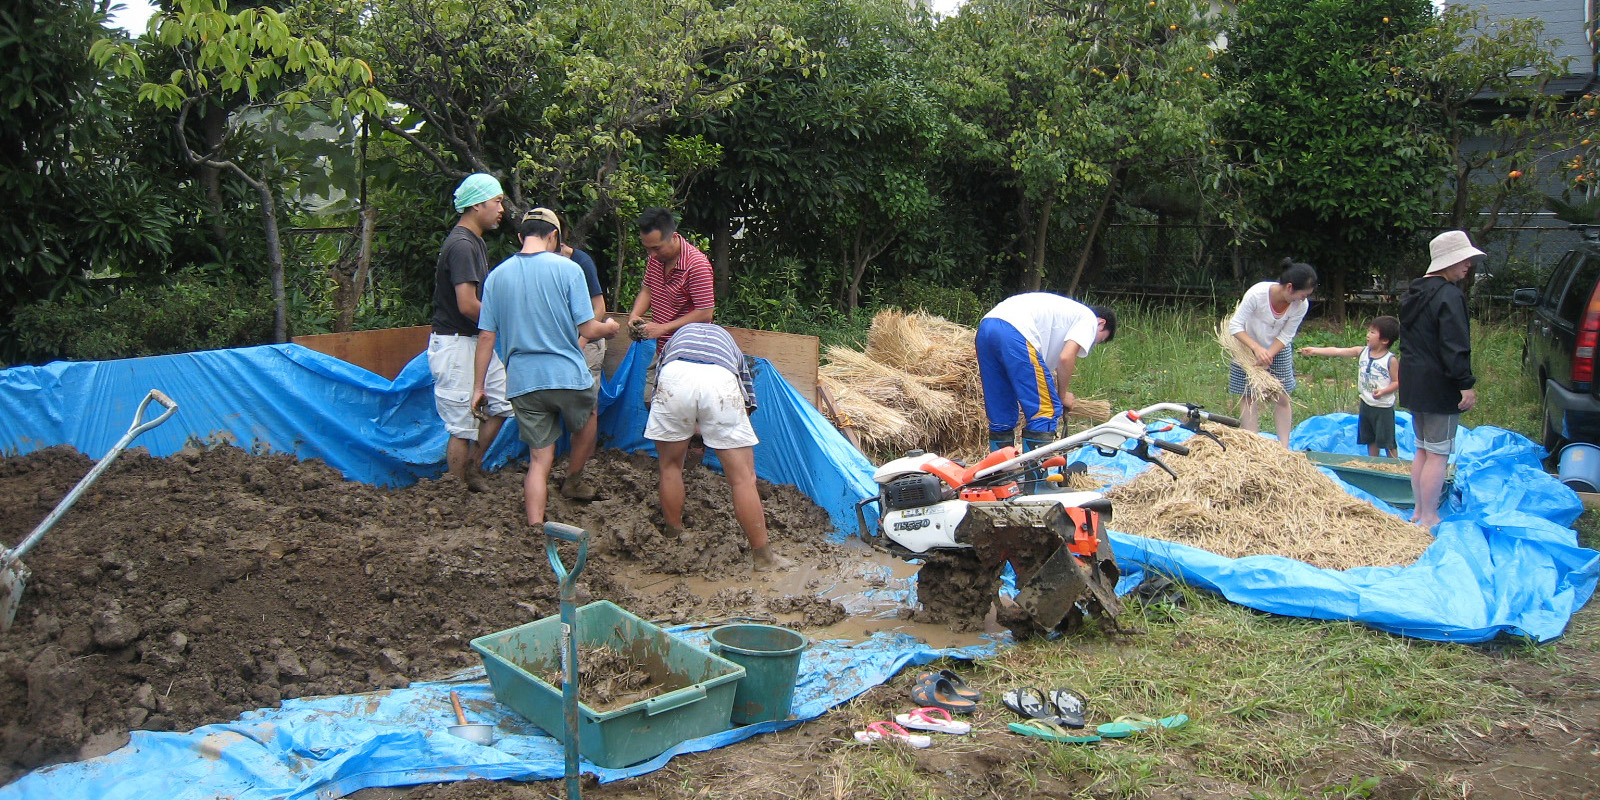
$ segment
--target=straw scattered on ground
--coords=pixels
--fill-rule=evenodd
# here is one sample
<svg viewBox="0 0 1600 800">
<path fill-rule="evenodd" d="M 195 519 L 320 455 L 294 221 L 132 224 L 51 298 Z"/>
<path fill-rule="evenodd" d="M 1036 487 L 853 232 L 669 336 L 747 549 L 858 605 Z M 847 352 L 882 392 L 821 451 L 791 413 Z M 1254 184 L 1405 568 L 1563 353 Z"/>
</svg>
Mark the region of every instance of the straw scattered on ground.
<svg viewBox="0 0 1600 800">
<path fill-rule="evenodd" d="M 1228 557 L 1267 554 L 1281 555 L 1328 569 L 1412 564 L 1433 540 L 1426 530 L 1385 513 L 1353 497 L 1316 469 L 1303 453 L 1286 451 L 1275 441 L 1230 428 L 1214 431 L 1226 446 L 1226 451 L 1202 436 L 1189 439 L 1190 456 L 1163 454 L 1163 460 L 1180 476 L 1176 482 L 1157 467 L 1106 493 L 1114 501 L 1114 527 L 1130 533 L 1190 545 Z"/>
<path fill-rule="evenodd" d="M 1228 320 L 1223 320 L 1219 325 L 1217 331 L 1217 340 L 1227 358 L 1241 367 L 1245 374 L 1248 394 L 1259 401 L 1266 402 L 1274 401 L 1285 392 L 1283 384 L 1269 369 L 1259 364 L 1253 351 L 1245 344 L 1227 332 Z"/>
</svg>

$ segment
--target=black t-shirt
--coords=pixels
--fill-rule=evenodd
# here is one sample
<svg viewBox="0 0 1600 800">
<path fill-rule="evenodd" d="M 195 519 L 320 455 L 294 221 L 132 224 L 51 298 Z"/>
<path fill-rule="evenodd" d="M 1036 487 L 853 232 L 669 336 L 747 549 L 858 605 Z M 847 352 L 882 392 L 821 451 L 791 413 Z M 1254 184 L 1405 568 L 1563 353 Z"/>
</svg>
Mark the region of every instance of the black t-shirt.
<svg viewBox="0 0 1600 800">
<path fill-rule="evenodd" d="M 456 297 L 456 285 L 463 283 L 474 283 L 477 296 L 481 299 L 483 283 L 488 271 L 486 243 L 468 228 L 458 225 L 451 230 L 441 248 L 437 262 L 433 298 L 434 309 L 431 321 L 433 333 L 477 336 L 479 330 L 475 322 L 460 311 Z"/>
<path fill-rule="evenodd" d="M 571 259 L 583 270 L 590 297 L 601 296 L 603 292 L 599 278 L 596 264 L 592 257 L 581 249 L 574 249 Z"/>
</svg>

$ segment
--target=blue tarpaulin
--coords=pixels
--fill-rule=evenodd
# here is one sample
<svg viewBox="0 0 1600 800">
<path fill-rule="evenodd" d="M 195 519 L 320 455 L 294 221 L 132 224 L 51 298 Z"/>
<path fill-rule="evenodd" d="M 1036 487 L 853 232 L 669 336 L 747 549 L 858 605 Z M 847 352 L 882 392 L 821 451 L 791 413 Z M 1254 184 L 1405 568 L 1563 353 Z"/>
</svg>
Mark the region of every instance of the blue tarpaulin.
<svg viewBox="0 0 1600 800">
<path fill-rule="evenodd" d="M 1545 641 L 1557 636 L 1594 590 L 1600 554 L 1579 547 L 1569 526 L 1582 509 L 1574 494 L 1537 467 L 1542 450 L 1519 435 L 1486 426 L 1460 432 L 1455 485 L 1434 543 L 1413 566 L 1331 571 L 1273 555 L 1230 559 L 1185 546 L 1113 532 L 1113 547 L 1126 572 L 1149 566 L 1254 608 L 1286 615 L 1358 621 L 1380 629 L 1426 639 L 1476 642 L 1504 633 Z M 351 479 L 397 486 L 442 472 L 445 436 L 433 408 L 431 381 L 421 356 L 392 381 L 296 345 L 280 345 L 109 362 L 0 370 L 0 448 L 11 456 L 66 443 L 97 459 L 126 431 L 134 409 L 150 388 L 161 388 L 181 406 L 175 417 L 137 441 L 158 457 L 195 442 L 229 440 L 244 447 L 321 458 Z M 361 788 L 473 778 L 553 778 L 562 775 L 561 747 L 516 716 L 492 703 L 482 679 L 464 675 L 463 682 L 433 683 L 366 695 L 301 699 L 187 733 L 136 732 L 128 746 L 99 759 L 41 769 L 0 790 L 0 798 L 238 797 L 338 797 Z M 796 485 L 829 512 L 841 536 L 854 531 L 854 503 L 872 492 L 871 465 L 766 363 L 757 362 L 757 469 L 763 479 Z M 816 716 L 894 675 L 900 668 L 946 655 L 981 657 L 992 650 L 938 651 L 905 636 L 881 635 L 859 644 L 819 643 L 805 655 L 794 720 L 746 727 L 684 743 L 661 757 L 622 771 L 585 767 L 608 781 L 655 770 L 675 752 L 709 749 Z M 642 384 L 651 349 L 637 344 L 602 389 L 602 443 L 628 450 L 644 450 Z M 1354 453 L 1354 417 L 1337 414 L 1306 420 L 1290 439 L 1294 448 Z M 498 724 L 494 748 L 480 748 L 444 734 L 450 716 L 444 695 L 454 686 L 484 721 Z M 490 455 L 502 461 L 520 448 L 509 425 Z M 1107 462 L 1131 474 L 1143 465 L 1124 456 Z M 1409 450 L 1409 418 L 1401 413 L 1401 448 Z"/>
</svg>

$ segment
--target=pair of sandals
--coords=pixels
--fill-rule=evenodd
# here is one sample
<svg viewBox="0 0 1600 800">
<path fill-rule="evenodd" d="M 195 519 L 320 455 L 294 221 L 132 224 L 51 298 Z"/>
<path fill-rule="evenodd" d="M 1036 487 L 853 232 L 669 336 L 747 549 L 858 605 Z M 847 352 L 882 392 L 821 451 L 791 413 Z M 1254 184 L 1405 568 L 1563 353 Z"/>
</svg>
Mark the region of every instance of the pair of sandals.
<svg viewBox="0 0 1600 800">
<path fill-rule="evenodd" d="M 1053 719 L 1031 719 L 1022 723 L 1008 723 L 1008 729 L 1017 734 L 1063 743 L 1092 743 L 1107 739 L 1125 738 L 1139 732 L 1159 728 L 1171 729 L 1181 727 L 1188 722 L 1188 716 L 1181 714 L 1158 719 L 1137 715 L 1122 716 L 1113 721 L 1099 725 L 1094 734 L 1079 733 L 1065 728 Z"/>
<path fill-rule="evenodd" d="M 1031 687 L 1008 691 L 1002 699 L 1006 706 L 1027 719 L 1020 723 L 1008 723 L 1008 729 L 1017 734 L 1064 743 L 1094 743 L 1106 738 L 1124 738 L 1145 730 L 1180 728 L 1190 720 L 1182 714 L 1157 719 L 1138 715 L 1122 716 L 1098 726 L 1093 734 L 1078 733 L 1085 725 L 1083 700 L 1069 689 L 1057 688 L 1046 695 Z"/>
<path fill-rule="evenodd" d="M 972 729 L 969 722 L 954 720 L 947 710 L 936 707 L 922 707 L 910 712 L 896 715 L 894 722 L 882 721 L 870 723 L 865 730 L 855 732 L 854 737 L 857 741 L 868 744 L 884 741 L 896 741 L 918 749 L 924 749 L 932 745 L 932 737 L 925 734 L 914 734 L 910 730 L 922 730 L 957 735 L 967 735 Z"/>
<path fill-rule="evenodd" d="M 923 672 L 914 682 L 910 692 L 911 699 L 923 708 L 938 708 L 954 714 L 971 714 L 981 699 L 981 693 L 971 687 L 953 671 L 947 669 L 934 672 Z"/>
<path fill-rule="evenodd" d="M 1099 741 L 1102 736 L 1077 734 L 1072 731 L 1085 728 L 1085 704 L 1080 696 L 1066 688 L 1053 689 L 1047 694 L 1033 687 L 1023 687 L 1007 691 L 1001 698 L 1006 707 L 1025 719 L 1020 723 L 1008 723 L 1008 729 L 1017 734 L 1059 742 L 1084 743 Z"/>
</svg>

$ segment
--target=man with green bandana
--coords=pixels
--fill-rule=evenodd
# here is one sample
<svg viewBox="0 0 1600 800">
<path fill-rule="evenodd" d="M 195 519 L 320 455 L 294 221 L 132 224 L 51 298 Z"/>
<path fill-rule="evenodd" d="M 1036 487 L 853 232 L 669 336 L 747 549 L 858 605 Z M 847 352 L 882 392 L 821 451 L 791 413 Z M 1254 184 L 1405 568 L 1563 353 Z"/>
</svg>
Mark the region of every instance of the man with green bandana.
<svg viewBox="0 0 1600 800">
<path fill-rule="evenodd" d="M 492 359 L 486 381 L 486 413 L 480 421 L 470 406 L 483 284 L 489 271 L 483 232 L 497 228 L 503 214 L 504 193 L 498 180 L 486 173 L 476 173 L 463 180 L 454 193 L 454 207 L 462 216 L 447 236 L 437 259 L 433 296 L 432 330 L 427 353 L 430 371 L 434 379 L 436 408 L 449 436 L 446 455 L 449 473 L 463 481 L 472 492 L 488 490 L 481 466 L 483 454 L 513 411 L 507 399 L 505 368 L 498 356 Z"/>
</svg>

